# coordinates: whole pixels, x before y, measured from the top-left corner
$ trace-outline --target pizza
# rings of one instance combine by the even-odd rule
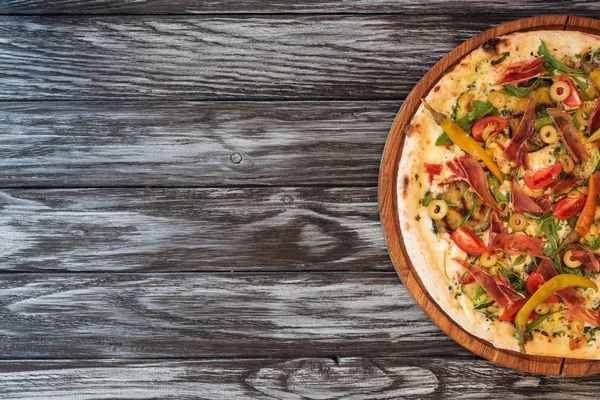
[[[406,128],[397,183],[398,215],[405,248],[415,270],[427,291],[444,312],[465,330],[499,348],[535,355],[595,359],[600,359],[600,180],[600,37],[580,32],[547,30],[515,33],[489,40],[466,56],[437,82],[424,99]]]

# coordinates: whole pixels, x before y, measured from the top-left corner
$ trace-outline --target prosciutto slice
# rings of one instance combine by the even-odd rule
[[[515,212],[520,213],[524,212],[528,212],[536,214],[541,214],[548,211],[551,206],[548,199],[542,204],[544,207],[540,206],[536,201],[536,199],[527,196],[523,188],[520,186],[515,177],[513,177],[512,183],[513,205]]]
[[[576,163],[587,160],[591,157],[586,150],[569,114],[556,108],[549,108],[548,113],[556,125],[563,142],[572,158]]]
[[[553,195],[557,195],[565,192],[569,190],[584,179],[573,174],[570,174],[563,177],[557,179],[551,188]],[[598,184],[600,182],[597,178],[596,181]],[[597,177],[600,178],[600,175]]]
[[[580,262],[584,265],[586,272],[600,271],[600,253],[595,252],[594,250],[585,245],[581,245],[581,249],[573,249],[571,258]]]
[[[523,165],[528,169],[528,162],[527,141],[534,131],[535,123],[535,102],[533,98],[529,98],[523,117],[512,137],[511,141],[502,154],[508,160],[513,162],[518,165]]]
[[[502,75],[495,84],[496,85],[517,84],[541,75],[548,74],[544,66],[544,56],[541,56],[532,60],[527,60],[509,64]]]
[[[451,171],[459,178],[467,181],[478,196],[482,199],[484,203],[496,210],[501,211],[500,207],[495,200],[490,191],[487,179],[486,173],[477,161],[471,155],[464,155],[448,162],[447,164]]]
[[[519,255],[529,255],[543,258],[546,257],[543,252],[543,239],[532,237],[521,233],[513,234],[504,233],[498,234],[491,233],[488,251],[492,253],[498,252],[500,251],[512,256]]]
[[[594,107],[590,115],[588,126],[589,129],[590,135],[600,128],[600,100],[596,100]]]
[[[570,287],[557,291],[556,293],[566,304],[575,305],[583,304],[585,302],[585,298],[578,293],[574,288]],[[541,261],[537,271],[540,275],[541,274],[545,281],[547,281],[554,277],[558,275],[558,273],[549,259],[545,258]]]
[[[504,307],[525,297],[525,296],[513,289],[510,285],[509,280],[498,272],[495,277],[485,272],[480,268],[462,259],[454,258],[452,259],[459,263],[472,274],[476,281],[485,289],[487,293],[499,306]]]

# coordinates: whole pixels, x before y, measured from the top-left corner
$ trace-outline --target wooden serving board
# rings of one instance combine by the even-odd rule
[[[405,138],[404,131],[419,106],[421,98],[425,96],[443,75],[471,51],[491,38],[520,31],[539,30],[577,30],[596,34],[600,34],[600,20],[565,15],[526,18],[500,25],[484,32],[463,43],[451,51],[432,68],[420,81],[410,93],[396,117],[390,130],[383,154],[380,168],[378,194],[380,216],[391,259],[398,274],[417,303],[440,329],[461,345],[476,354],[507,367],[536,374],[571,376],[581,376],[600,372],[600,361],[593,361],[567,358],[532,356],[496,348],[488,342],[475,337],[464,330],[443,312],[428,293],[414,269],[405,249],[399,224],[397,197],[397,183],[399,162]]]

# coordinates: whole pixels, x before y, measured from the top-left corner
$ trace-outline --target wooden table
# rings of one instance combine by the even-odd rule
[[[397,1],[286,1],[96,0],[13,0],[0,3],[0,258],[0,399],[213,399],[535,398],[554,399],[596,397],[600,386],[598,376],[570,379],[529,375],[502,368],[468,353],[438,330],[418,308],[397,277],[389,260],[378,220],[376,189],[379,161],[389,127],[402,101],[421,76],[450,49],[488,27],[526,15],[566,13],[598,17],[597,1],[545,2]]]

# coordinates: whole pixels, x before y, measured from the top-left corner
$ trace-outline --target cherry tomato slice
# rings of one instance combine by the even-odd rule
[[[475,279],[473,275],[467,271],[464,274],[460,275],[459,273],[457,279],[460,284],[465,285],[472,283],[476,280]]]
[[[483,241],[470,230],[464,226],[460,226],[450,237],[459,248],[467,253],[471,255],[481,255],[486,251],[486,247]]]
[[[534,294],[538,289],[541,286],[545,283],[545,281],[541,274],[536,272],[532,272],[529,276],[526,281],[526,287],[530,294]],[[549,298],[544,301],[544,303],[558,303],[559,299],[554,293]]]
[[[566,106],[573,107],[578,107],[583,104],[583,100],[581,94],[579,90],[572,79],[565,75],[561,75],[560,81],[567,82],[570,88],[570,94],[563,102]]]
[[[499,318],[500,321],[506,321],[510,322],[515,320],[516,316],[519,311],[525,304],[531,296],[527,296],[527,297],[518,301],[507,307],[503,313]],[[537,318],[538,314],[533,312],[529,315],[529,319]]]
[[[585,204],[586,196],[582,194],[579,198],[570,198],[566,196],[561,198],[555,203],[553,212],[554,216],[561,220],[567,220],[577,215],[582,209]]]
[[[551,185],[562,171],[562,163],[557,163],[547,167],[537,170],[527,174],[523,177],[524,183],[531,189],[540,189],[545,188]]]
[[[483,142],[483,136],[482,134],[484,130],[488,125],[492,124],[494,125],[494,129],[493,133],[498,133],[505,129],[509,121],[505,118],[497,116],[487,116],[480,119],[473,125],[472,130],[472,135],[474,139],[478,141]]]

